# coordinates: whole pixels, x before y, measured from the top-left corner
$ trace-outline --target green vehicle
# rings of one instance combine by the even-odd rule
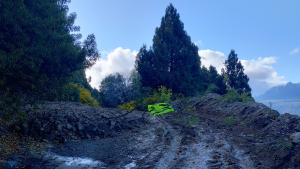
[[[151,112],[152,115],[154,116],[167,113],[175,110],[168,104],[166,103],[158,103],[154,105],[148,105],[148,111]]]

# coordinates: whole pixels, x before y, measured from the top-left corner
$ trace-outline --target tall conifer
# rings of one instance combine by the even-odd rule
[[[160,27],[156,28],[153,40],[153,46],[147,51],[145,44],[140,50],[136,60],[136,67],[140,75],[143,86],[147,86],[156,88],[160,85],[166,86],[167,88],[171,88],[174,93],[181,93],[187,96],[189,96],[196,94],[199,85],[200,75],[200,64],[201,66],[200,58],[198,54],[198,48],[191,40],[184,28],[184,24],[181,22],[179,14],[171,3],[166,9],[165,16],[161,18],[161,23]]]
[[[240,61],[238,61],[238,59],[237,55],[234,50],[231,50],[227,60],[225,60],[225,73],[227,74],[228,78],[228,82],[230,87],[239,91],[250,92],[249,96],[251,96],[251,89],[248,83],[249,79],[247,75],[245,74],[244,73],[244,69]]]

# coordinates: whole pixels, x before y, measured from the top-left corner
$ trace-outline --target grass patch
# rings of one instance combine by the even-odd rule
[[[283,139],[281,141],[277,143],[276,148],[279,150],[285,149],[290,150],[293,146],[293,145],[290,141]]]
[[[222,125],[235,125],[236,123],[236,122],[233,116],[229,116],[231,117],[226,117],[224,121],[225,122],[220,122],[217,124]]]

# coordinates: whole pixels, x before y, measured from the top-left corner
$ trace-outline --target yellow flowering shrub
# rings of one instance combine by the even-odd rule
[[[171,89],[166,89],[166,87],[162,86],[157,90],[159,91],[154,91],[152,95],[147,96],[149,97],[144,98],[141,104],[145,104],[150,103],[152,104],[156,102],[159,103],[161,102],[168,103],[171,101],[172,91]],[[136,106],[141,103],[137,103],[137,101],[130,101],[132,102],[121,104],[123,105],[118,105],[118,108],[121,109],[130,111],[131,110],[136,107]],[[145,106],[142,106],[143,109],[147,109],[147,105],[143,105]]]
[[[92,106],[97,107],[99,107],[99,102],[98,104],[97,100],[92,97],[90,92],[86,89],[81,87],[77,88],[79,89],[80,99],[80,103],[81,103]]]
[[[118,108],[121,109],[130,111],[131,110],[136,106],[135,103],[135,101],[133,100],[128,103],[125,103],[121,105],[118,105]]]
[[[99,107],[99,102],[98,104],[97,100],[92,97],[90,92],[86,89],[78,85],[73,83],[69,83],[67,88],[69,91],[67,91],[67,92],[69,96],[68,100],[73,101],[79,101],[80,103],[96,107]],[[72,90],[72,91],[70,89],[76,89],[77,90],[78,90],[77,92],[79,92],[79,99],[76,99],[76,92],[74,91]],[[71,88],[69,89],[68,88]]]

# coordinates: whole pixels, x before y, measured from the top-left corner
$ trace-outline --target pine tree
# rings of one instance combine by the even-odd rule
[[[200,64],[201,66],[200,58],[198,54],[198,47],[192,43],[190,38],[184,28],[184,24],[181,22],[179,14],[171,3],[166,9],[165,16],[161,18],[161,23],[160,27],[156,28],[153,40],[153,45],[148,51],[144,44],[137,55],[136,64],[136,68],[141,76],[141,81],[144,86],[155,88],[157,89],[160,85],[171,88],[174,93],[181,93],[187,96],[195,95],[199,87],[200,75]]]
[[[251,89],[248,83],[249,79],[247,75],[245,74],[244,73],[244,69],[240,61],[238,61],[238,59],[237,55],[234,50],[231,50],[227,60],[225,60],[225,73],[228,77],[228,85],[232,88],[236,90],[240,93],[245,92],[250,92],[249,96],[251,96]]]
[[[209,71],[209,77],[211,82],[214,83],[216,78],[217,78],[218,74],[218,73],[215,67],[211,65],[210,64]]]

